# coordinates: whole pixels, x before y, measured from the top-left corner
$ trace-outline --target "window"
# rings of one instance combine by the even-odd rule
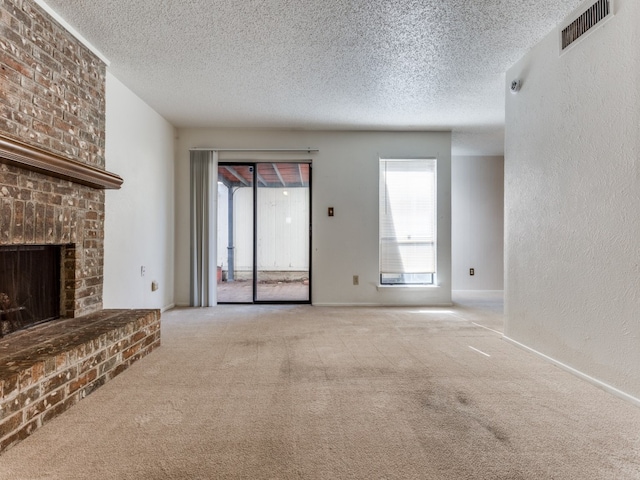
[[[434,284],[436,273],[436,159],[380,159],[379,216],[380,285],[397,285]]]

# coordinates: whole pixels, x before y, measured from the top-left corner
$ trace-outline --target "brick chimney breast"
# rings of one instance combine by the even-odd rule
[[[0,135],[101,170],[105,169],[105,83],[106,67],[100,59],[56,22],[32,0],[5,0],[0,7]],[[17,166],[0,160],[0,245],[35,245],[54,244],[63,246],[62,317],[75,317],[102,310],[105,194],[103,190]]]

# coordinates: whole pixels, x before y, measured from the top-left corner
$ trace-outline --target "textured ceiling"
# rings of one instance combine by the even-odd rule
[[[109,71],[175,126],[212,126],[321,129],[452,129],[459,153],[501,153],[504,118],[505,71],[582,2],[579,0],[136,0],[45,0],[47,4],[111,61]]]

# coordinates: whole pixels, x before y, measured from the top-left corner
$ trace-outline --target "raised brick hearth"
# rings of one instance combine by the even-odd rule
[[[15,333],[0,340],[0,453],[26,437],[49,420],[62,413],[119,373],[160,345],[160,312],[156,310],[104,310],[83,317],[52,322]]]

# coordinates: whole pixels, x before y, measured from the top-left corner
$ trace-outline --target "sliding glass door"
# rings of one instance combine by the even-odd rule
[[[217,262],[218,270],[217,287],[217,297],[218,303],[253,303],[254,275],[253,261],[254,201],[254,179],[255,165],[218,165],[218,234],[217,243],[218,247]]]
[[[218,303],[310,303],[310,184],[311,170],[310,163],[272,162],[250,164],[220,163],[218,170]]]
[[[310,224],[309,165],[297,163],[266,163],[257,165],[257,186],[256,209],[257,216],[256,251],[256,301],[309,301],[309,258]]]

